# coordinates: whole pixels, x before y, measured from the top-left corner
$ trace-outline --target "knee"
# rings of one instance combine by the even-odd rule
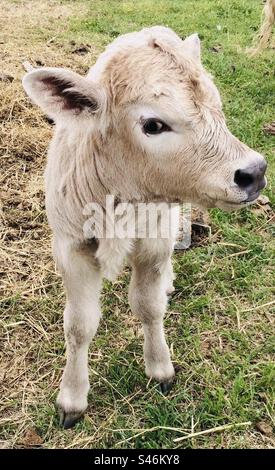
[[[98,307],[96,310],[95,308],[83,315],[83,312],[80,312],[70,304],[67,304],[64,313],[64,328],[67,341],[68,341],[78,347],[90,341],[96,333],[99,323],[101,317],[101,313]]]
[[[145,323],[149,322],[150,323],[155,320],[160,320],[164,315],[166,310],[167,304],[167,297],[165,292],[154,292],[154,290],[146,289],[142,290],[132,285],[129,292],[129,301],[132,312],[141,319],[141,321]]]

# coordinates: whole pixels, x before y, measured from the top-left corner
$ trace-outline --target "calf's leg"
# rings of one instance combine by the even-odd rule
[[[145,370],[148,377],[153,378],[160,382],[161,388],[164,393],[168,392],[171,387],[174,374],[174,369],[171,361],[170,354],[165,338],[163,326],[163,319],[167,305],[167,293],[172,290],[172,272],[170,255],[171,253],[169,241],[167,241],[168,245],[168,250],[164,250],[164,253],[156,251],[153,257],[152,252],[156,246],[156,240],[139,240],[136,251],[131,258],[131,263],[133,269],[129,292],[129,300],[132,312],[138,316],[143,324],[144,336],[144,346]],[[146,255],[150,252],[150,256]]]
[[[67,359],[57,400],[60,416],[60,424],[66,428],[73,426],[78,419],[82,416],[87,406],[87,397],[89,389],[88,366],[88,352],[89,344],[97,330],[101,314],[100,312],[99,299],[101,284],[101,277],[99,269],[94,259],[92,250],[88,247],[76,249],[65,243],[55,242],[55,256],[61,272],[66,290],[67,300],[64,312],[64,328],[66,343],[66,353]]]

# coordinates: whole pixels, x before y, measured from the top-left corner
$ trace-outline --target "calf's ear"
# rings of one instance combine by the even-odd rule
[[[44,112],[55,120],[66,117],[71,118],[82,116],[85,117],[100,112],[103,108],[105,100],[105,96],[104,91],[99,84],[95,83],[76,73],[62,68],[42,68],[29,72],[23,79],[23,86],[26,92],[35,104],[41,107]]]
[[[186,53],[188,53],[195,61],[200,62],[201,58],[201,48],[200,41],[199,37],[197,33],[194,33],[183,40],[183,45],[185,49]]]

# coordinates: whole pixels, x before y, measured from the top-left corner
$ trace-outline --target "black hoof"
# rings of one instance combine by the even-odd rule
[[[163,395],[167,395],[170,391],[172,389],[173,383],[173,379],[171,380],[160,383],[160,389]]]
[[[79,420],[83,418],[83,413],[79,412],[72,412],[66,413],[64,410],[60,409],[59,408],[59,413],[60,419],[59,423],[61,427],[65,428],[63,429],[68,429],[73,427]]]

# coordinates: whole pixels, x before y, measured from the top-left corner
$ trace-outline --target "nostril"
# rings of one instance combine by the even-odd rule
[[[250,173],[249,174],[246,170],[242,170],[240,169],[235,172],[234,181],[240,188],[246,188],[252,184],[253,184],[254,180],[254,176]]]

